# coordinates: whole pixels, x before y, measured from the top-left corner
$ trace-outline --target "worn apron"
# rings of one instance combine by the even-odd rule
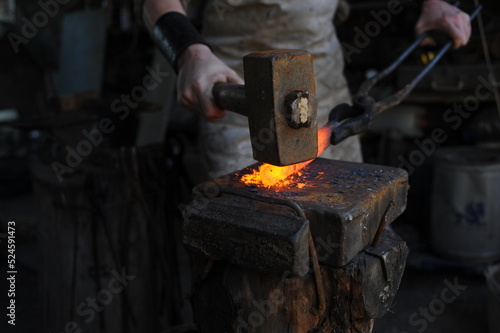
[[[318,105],[318,125],[322,126],[327,122],[329,112],[333,106],[345,102],[350,103],[351,98],[346,81],[342,73],[344,65],[340,44],[337,38],[333,20],[339,0],[317,0],[313,1],[295,0],[214,0],[206,3],[202,17],[202,33],[213,49],[214,54],[243,77],[242,56],[252,52],[276,49],[301,49],[310,52],[313,57]],[[225,117],[213,124],[203,119],[200,124],[201,150],[209,172],[209,177],[217,177],[253,164],[251,144],[247,118],[229,111]],[[361,151],[358,137],[351,137],[338,145],[329,147],[322,157],[352,161],[361,161]]]

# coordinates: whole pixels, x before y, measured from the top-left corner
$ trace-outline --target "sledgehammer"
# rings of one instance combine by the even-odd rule
[[[312,57],[308,52],[299,50],[275,50],[248,54],[243,59],[245,85],[240,85],[229,83],[218,83],[214,85],[213,92],[215,103],[220,109],[233,111],[248,117],[251,140],[254,159],[262,162],[280,166],[293,164],[316,158],[318,149],[317,133],[318,129],[317,120],[317,108]]]

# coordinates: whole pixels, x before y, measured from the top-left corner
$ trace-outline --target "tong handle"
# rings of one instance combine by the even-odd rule
[[[374,111],[375,115],[380,113],[398,104],[407,97],[414,88],[420,81],[437,63],[443,56],[453,45],[453,41],[448,38],[448,40],[441,48],[427,66],[408,83],[404,88],[390,96],[380,101],[375,102]],[[416,49],[425,38],[430,36],[434,31],[429,31],[421,34],[396,60],[374,77],[365,81],[361,86],[356,95],[362,98],[369,95],[370,90],[381,80],[394,71],[407,57],[410,54]],[[482,5],[479,5],[470,15],[470,21],[472,21],[482,9]]]
[[[375,76],[363,82],[353,99],[353,107],[346,104],[342,104],[335,107],[331,110],[329,118],[329,123],[333,128],[330,140],[333,145],[337,144],[348,137],[366,131],[371,125],[374,116],[398,104],[407,97],[420,80],[426,75],[452,46],[453,42],[449,40],[443,45],[436,55],[423,70],[410,81],[404,88],[380,101],[375,101],[369,94],[370,90],[380,81],[395,70],[420,44],[431,32],[424,32],[391,64]],[[471,22],[482,9],[482,5],[479,5],[470,15]]]
[[[345,139],[353,135],[361,133],[371,126],[373,112],[365,112],[363,109],[352,106],[346,103],[343,103],[333,108],[329,115],[329,121],[327,125],[333,127],[330,137],[330,142],[332,145],[336,145]]]

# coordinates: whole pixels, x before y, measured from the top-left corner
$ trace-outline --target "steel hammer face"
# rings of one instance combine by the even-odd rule
[[[249,54],[243,58],[245,85],[245,94],[248,110],[249,125],[254,159],[267,163],[279,166],[283,166],[297,163],[312,159],[317,156],[318,144],[317,106],[312,58],[308,52],[299,50],[275,50]]]

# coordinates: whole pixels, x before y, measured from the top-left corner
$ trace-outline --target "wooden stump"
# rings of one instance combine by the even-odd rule
[[[319,332],[330,333],[371,332],[373,325],[373,319],[381,316],[387,311],[398,288],[404,268],[407,250],[404,240],[385,230],[378,247],[370,247],[361,252],[346,266],[338,268],[322,265],[320,269],[323,289],[326,302],[324,310],[321,309],[316,279],[313,270],[303,278],[292,277],[287,271],[282,274],[264,273],[235,266],[223,261],[217,261],[209,271],[200,264],[198,268],[206,271],[195,286],[192,301],[199,333],[210,333],[232,332],[241,333],[306,333]]]
[[[162,182],[164,158],[161,147],[150,147],[130,155],[131,149],[94,152],[93,161],[83,163],[60,182],[49,164],[37,164],[33,166],[34,188],[38,206],[38,215],[40,224],[41,284],[43,320],[42,332],[87,332],[91,333],[118,332],[160,332],[165,323],[177,324],[175,317],[181,303],[178,282],[175,270],[175,256],[170,247],[173,242],[172,230],[166,222],[164,212],[164,200],[165,186]]]

